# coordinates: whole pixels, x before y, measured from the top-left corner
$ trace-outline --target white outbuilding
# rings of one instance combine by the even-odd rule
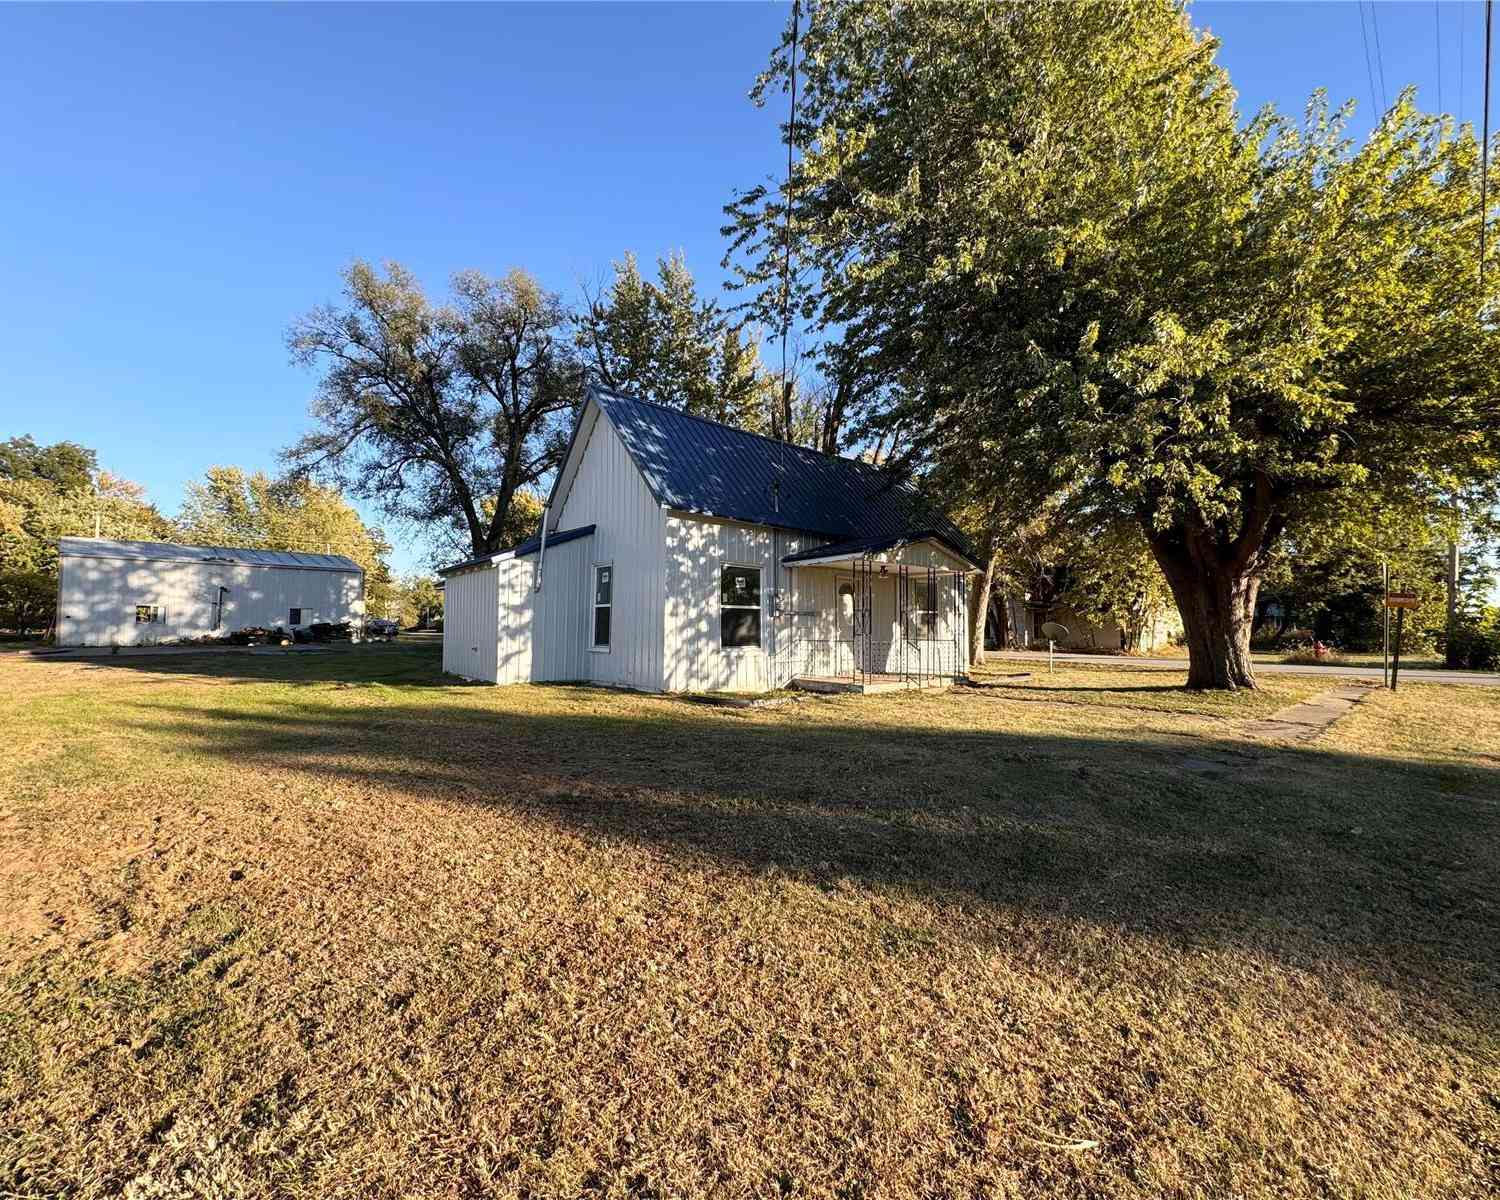
[[[321,622],[363,624],[365,576],[359,564],[341,555],[68,537],[59,540],[60,566],[56,640],[58,645],[139,645],[226,634],[250,626],[291,628]]]

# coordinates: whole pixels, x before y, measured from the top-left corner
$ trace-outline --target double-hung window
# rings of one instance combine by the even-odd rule
[[[596,564],[594,568],[594,591],[592,649],[600,651],[608,650],[610,646],[612,606],[612,564]]]
[[[760,568],[727,564],[721,569],[721,647],[726,648],[759,647],[761,643]]]

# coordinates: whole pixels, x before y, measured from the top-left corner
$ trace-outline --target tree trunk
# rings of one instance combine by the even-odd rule
[[[1228,690],[1257,687],[1249,648],[1261,572],[1217,556],[1214,545],[1188,538],[1173,544],[1163,538],[1151,537],[1151,547],[1173,593],[1183,623],[1189,654],[1188,688]]]
[[[971,664],[983,663],[985,650],[985,636],[993,584],[999,557],[998,552],[992,552],[989,556],[985,572],[976,580],[969,613],[970,625],[969,631],[971,651],[970,658]]]

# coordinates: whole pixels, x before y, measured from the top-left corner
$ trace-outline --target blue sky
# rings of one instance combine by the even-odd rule
[[[778,170],[777,113],[754,110],[745,95],[790,9],[786,3],[686,5],[357,6],[0,6],[0,387],[0,432],[94,446],[107,468],[142,483],[164,511],[176,511],[184,483],[217,462],[274,469],[276,452],[305,430],[314,377],[288,363],[283,332],[299,313],[337,297],[339,270],[354,257],[401,260],[438,293],[455,269],[525,267],[570,298],[629,249],[645,260],[678,248],[707,289],[720,286],[721,206],[733,191]],[[1372,96],[1357,4],[1198,3],[1194,20],[1215,30],[1246,114],[1266,101],[1298,113],[1314,87],[1360,102],[1356,131],[1368,128]],[[1367,5],[1363,13],[1378,97],[1417,83],[1423,105],[1458,110],[1461,23],[1463,27],[1463,116],[1477,121],[1481,104],[1482,4],[1378,3],[1379,64]],[[399,570],[422,565],[423,549],[394,530]]]

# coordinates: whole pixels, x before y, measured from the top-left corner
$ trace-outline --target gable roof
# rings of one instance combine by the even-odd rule
[[[911,483],[869,463],[796,446],[596,386],[590,394],[608,416],[656,500],[664,506],[686,512],[820,534],[836,541],[912,538],[917,532],[940,539],[972,561],[973,555],[962,533],[942,514],[931,508]]]
[[[124,541],[77,537],[61,537],[59,541],[59,552],[62,557],[140,561],[223,563],[238,565],[294,567],[305,569],[363,573],[363,568],[344,555],[300,553],[291,551],[191,545],[144,541]]]

